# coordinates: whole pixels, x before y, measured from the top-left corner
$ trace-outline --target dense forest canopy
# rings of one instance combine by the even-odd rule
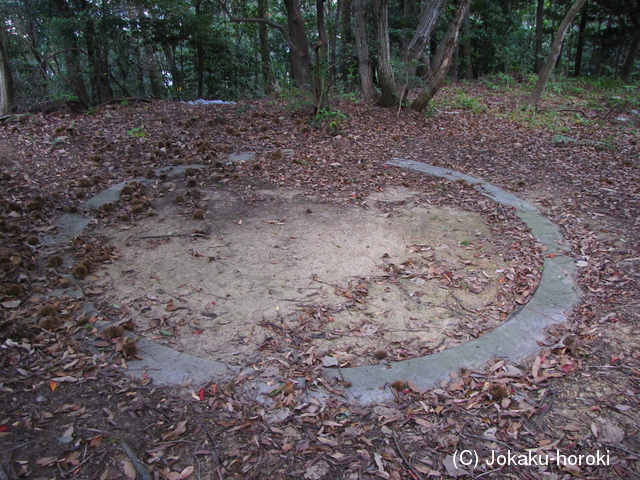
[[[1,110],[30,111],[66,103],[83,110],[116,98],[132,97],[192,100],[197,98],[235,100],[298,88],[310,91],[319,107],[329,93],[358,94],[389,107],[407,101],[411,93],[421,90],[422,103],[412,105],[422,109],[446,78],[471,80],[496,74],[523,79],[540,72],[557,30],[574,0],[425,0],[167,0],[0,0],[0,64]],[[556,76],[617,77],[627,83],[636,78],[640,37],[640,0],[588,0],[569,26],[555,65]]]

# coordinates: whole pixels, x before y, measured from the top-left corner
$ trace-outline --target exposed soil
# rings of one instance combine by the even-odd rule
[[[639,476],[640,331],[639,324],[640,194],[638,116],[629,108],[624,122],[602,114],[610,109],[606,101],[578,105],[589,116],[579,123],[567,117],[563,136],[576,141],[559,142],[552,132],[530,129],[498,115],[513,111],[517,98],[471,86],[467,91],[488,106],[484,113],[437,108],[432,117],[345,103],[339,106],[348,116],[338,132],[310,128],[306,112],[268,101],[229,106],[193,106],[164,102],[109,106],[87,116],[55,115],[11,118],[0,126],[1,264],[0,474],[1,478],[267,478],[280,479],[301,478],[505,478],[634,478]],[[372,196],[396,187],[415,192],[432,208],[453,208],[481,214],[492,231],[486,249],[503,254],[507,263],[497,316],[508,313],[535,289],[542,254],[510,211],[499,208],[464,185],[384,166],[394,156],[421,160],[481,177],[534,203],[562,229],[581,269],[577,280],[585,294],[567,324],[553,328],[540,354],[517,366],[497,359],[484,370],[452,372],[452,382],[423,393],[400,380],[392,385],[397,402],[368,408],[350,404],[340,386],[317,376],[323,364],[310,348],[285,360],[268,357],[251,366],[269,391],[256,402],[241,387],[252,375],[246,369],[229,383],[162,388],[126,377],[127,357],[136,356],[131,314],[103,300],[106,291],[98,285],[102,265],[116,266],[118,253],[103,239],[89,232],[68,244],[76,260],[70,262],[66,251],[50,251],[40,243],[59,217],[106,187],[130,178],[153,176],[153,169],[163,165],[205,163],[209,171],[196,179],[201,196],[184,196],[185,222],[204,230],[213,217],[203,198],[219,183],[233,193],[270,185],[302,191],[319,203],[374,209]],[[609,454],[605,466],[552,462],[547,466],[516,465],[455,468],[455,453],[469,449],[488,460],[494,452],[582,455]],[[98,211],[99,226],[117,220],[131,232],[164,206],[157,190],[133,185],[119,201]],[[60,295],[60,288],[78,282],[99,306],[103,317],[126,328],[101,337],[82,310],[84,299]],[[184,241],[187,249],[215,239],[211,229],[208,237],[156,239],[158,249]],[[256,160],[232,165],[222,162],[232,152],[255,151]],[[334,394],[324,402],[306,401],[308,393],[321,385]],[[205,221],[191,220],[197,209],[205,212]],[[449,287],[454,294],[465,288],[461,282]],[[144,136],[126,133],[143,126]],[[304,386],[293,381],[300,376],[307,378]],[[448,92],[437,98],[446,103]]]
[[[376,192],[367,198],[368,208],[322,203],[296,189],[258,188],[243,192],[243,196],[224,187],[201,191],[204,217],[196,220],[183,200],[191,192],[171,183],[155,206],[155,215],[127,225],[117,222],[93,230],[117,249],[120,258],[96,272],[85,287],[93,292],[102,289],[107,300],[119,306],[139,324],[137,332],[194,355],[245,366],[269,354],[316,348],[317,356],[334,355],[344,367],[380,362],[380,358],[403,359],[449,348],[494,328],[504,319],[498,297],[509,263],[495,247],[490,228],[480,215],[452,208],[434,207],[416,192],[402,187]]]

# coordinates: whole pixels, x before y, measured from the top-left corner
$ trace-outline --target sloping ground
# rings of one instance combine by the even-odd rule
[[[631,478],[639,475],[638,409],[640,344],[638,339],[640,190],[638,120],[631,111],[625,114],[636,123],[609,118],[577,122],[568,118],[563,136],[531,130],[495,116],[504,104],[481,91],[488,113],[442,109],[429,116],[349,104],[339,105],[348,118],[337,131],[310,128],[306,114],[270,102],[223,106],[191,106],[161,102],[107,107],[91,116],[33,116],[3,123],[0,132],[2,211],[0,230],[2,237],[2,368],[0,372],[0,476],[10,478],[141,478],[451,478],[471,474],[472,466],[459,467],[471,457],[474,476],[484,478]],[[188,385],[172,390],[122,376],[128,357],[136,354],[125,330],[114,329],[90,346],[83,338],[96,336],[92,319],[82,315],[83,300],[55,293],[75,281],[68,273],[85,282],[116,254],[109,245],[87,235],[74,240],[75,265],[65,252],[48,251],[40,242],[61,214],[75,209],[81,200],[130,177],[152,176],[152,168],[164,165],[203,163],[212,165],[208,178],[194,178],[195,184],[223,183],[250,196],[256,181],[302,189],[329,202],[365,206],[370,194],[394,185],[421,192],[433,202],[493,214],[513,230],[520,225],[509,212],[480,199],[468,185],[433,179],[384,165],[392,156],[420,160],[472,174],[511,191],[534,204],[562,228],[581,268],[578,280],[585,294],[569,325],[556,327],[540,355],[523,365],[510,365],[498,360],[486,370],[452,373],[452,382],[430,392],[417,392],[411,385],[395,382],[397,404],[365,408],[350,404],[338,385],[325,385],[336,395],[323,402],[301,401],[310,388],[327,382],[316,375],[321,365],[312,352],[284,361],[257,363],[253,370],[270,385],[270,393],[257,399],[241,387],[253,374],[246,372],[225,385]],[[122,199],[98,214],[127,223],[152,213],[156,191],[133,186]],[[532,288],[526,269],[535,270],[537,256],[522,245],[507,243],[501,247],[518,266],[504,299],[514,305]],[[227,166],[217,162],[233,152],[255,151],[256,161]],[[197,217],[202,201],[196,193],[183,200]],[[114,305],[100,305],[105,318],[122,319]],[[524,453],[532,448],[540,465],[530,465],[532,457],[499,457]],[[306,387],[290,381],[297,376],[307,377]],[[456,453],[468,450],[478,456],[460,458]]]

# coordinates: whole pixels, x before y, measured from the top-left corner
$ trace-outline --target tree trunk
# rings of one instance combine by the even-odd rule
[[[587,1],[582,11],[580,20],[578,36],[576,48],[576,53],[574,69],[574,76],[578,78],[581,74],[582,61],[582,57],[584,46],[585,31],[587,23],[588,17],[588,1]]]
[[[359,65],[359,74],[361,82],[361,87],[365,100],[372,102],[378,102],[379,96],[374,84],[366,32],[366,0],[355,0],[353,6],[355,29],[355,36]]]
[[[449,74],[453,82],[456,83],[459,81],[459,62],[460,60],[459,45],[458,48],[455,48],[452,57],[451,66],[450,64]]]
[[[160,77],[158,69],[157,63],[154,57],[154,48],[149,42],[142,42],[143,48],[144,58],[142,62],[144,72],[141,72],[142,75],[146,74],[149,80],[151,95],[152,98],[162,98],[162,90]],[[144,10],[142,6],[138,6],[137,9],[138,21],[145,16]],[[145,93],[144,82],[142,89],[144,95]]]
[[[274,86],[274,80],[271,66],[270,51],[268,43],[268,34],[267,25],[263,23],[259,23],[259,35],[260,49],[261,65],[263,88],[266,94],[273,92]],[[268,0],[258,0],[258,16],[265,19],[267,18],[268,10]]]
[[[544,0],[537,0],[536,19],[536,29],[535,52],[535,56],[534,73],[539,74],[542,68],[543,62],[542,50],[543,40],[543,22],[544,4]]]
[[[69,85],[72,91],[78,98],[83,107],[88,109],[91,103],[81,71],[79,59],[80,49],[79,49],[76,35],[72,27],[65,25],[61,30],[61,43],[67,46],[64,59],[67,76],[63,75],[55,57],[54,58],[59,73]],[[54,5],[55,13],[61,17],[66,19],[70,18],[75,14],[70,9],[68,4],[63,0],[57,0]]]
[[[306,34],[304,20],[301,13],[299,0],[283,0],[287,11],[288,27],[288,31],[291,43],[290,46],[290,60],[292,71],[292,77],[298,87],[308,89],[310,85],[311,73],[311,60],[309,54],[308,40]]]
[[[340,16],[342,9],[342,0],[337,0],[332,33],[329,46],[330,55],[328,77],[329,88],[335,84],[337,73],[337,43],[340,20]]]
[[[184,82],[180,71],[175,61],[173,53],[173,47],[168,44],[163,44],[162,46],[165,57],[169,66],[169,70],[171,74],[172,80],[172,86],[178,100],[182,99],[182,92],[184,88]]]
[[[403,61],[407,64],[418,59],[428,44],[433,29],[440,15],[448,0],[427,0],[420,11],[419,22],[413,37],[403,52],[402,57]]]
[[[398,101],[394,75],[391,63],[391,55],[388,22],[388,0],[374,0],[374,11],[376,19],[378,47],[378,76],[382,94],[380,101],[383,107],[388,107],[396,105]]]
[[[326,89],[327,67],[327,38],[324,11],[324,6],[325,0],[316,0],[316,15],[318,34],[318,41],[314,49],[316,61],[314,71],[314,87],[313,91],[315,99],[315,106],[317,112],[322,107],[323,100]]]
[[[201,33],[199,30],[197,34],[192,36],[193,41],[195,41],[196,45],[195,74],[196,72],[196,95],[198,99],[202,99],[203,97],[204,72],[205,54],[205,48],[200,37]],[[198,21],[198,17],[202,16],[202,0],[196,0],[195,5],[195,9],[196,23],[200,31],[200,23]]]
[[[454,53],[457,48],[459,39],[459,33],[464,20],[469,11],[471,0],[461,0],[453,20],[433,59],[433,63],[434,67],[428,77],[426,85],[415,100],[411,103],[411,108],[418,111],[424,110],[430,101],[443,85],[447,74],[452,64],[452,58]]]
[[[626,53],[626,57],[620,71],[620,77],[623,82],[628,82],[632,74],[640,44],[640,15],[636,12],[630,12],[630,15],[634,31],[632,39],[628,49]]]
[[[0,29],[0,116],[8,113],[12,110],[13,106],[14,88],[12,72],[7,52],[4,25]]]
[[[537,108],[537,105],[542,94],[551,75],[554,66],[560,53],[562,44],[567,31],[571,23],[587,0],[576,0],[567,13],[556,33],[549,55],[542,70],[538,76],[537,82],[531,95],[525,103],[525,106]]]
[[[470,22],[468,14],[465,18],[463,25],[464,40],[463,45],[463,52],[465,67],[465,79],[470,82],[474,81],[473,64],[471,43],[471,39]]]
[[[145,47],[145,53],[146,67],[150,85],[152,98],[162,98],[162,90],[161,85],[160,78],[157,66],[154,56],[154,51],[150,44]]]
[[[32,11],[25,2],[25,8],[23,7],[27,16],[27,31],[29,46],[31,52],[39,66],[39,71],[41,78],[41,91],[43,95],[46,95],[48,91],[48,84],[50,80],[48,73],[48,64],[44,61],[40,52],[38,51],[37,38],[39,34],[36,30],[34,16],[38,13]]]
[[[348,45],[353,45],[354,43],[353,33],[351,23],[352,9],[351,7],[354,0],[341,0],[341,4],[340,35],[341,39],[339,51],[341,60],[340,64],[341,68],[339,70],[343,81],[349,89],[351,84],[350,72],[351,74],[350,67],[352,66],[351,59],[347,60],[347,52],[345,47]]]
[[[104,49],[105,38],[100,36],[99,32],[100,28],[96,29],[95,21],[93,16],[89,14],[91,8],[86,0],[82,0],[79,5],[81,11],[75,13],[88,16],[84,25],[85,29],[84,33],[91,75],[91,84],[93,92],[94,101],[99,104],[113,98],[113,92],[109,80],[108,57],[108,51]]]
[[[289,48],[289,55],[292,79],[300,88],[310,88],[311,68],[311,62],[304,23],[300,10],[299,0],[283,0],[287,9],[288,29],[279,23],[273,22],[265,18],[257,18],[235,17],[226,9],[224,3],[220,2],[220,6],[228,17],[230,22],[239,23],[257,23],[267,25],[280,31],[284,38]]]

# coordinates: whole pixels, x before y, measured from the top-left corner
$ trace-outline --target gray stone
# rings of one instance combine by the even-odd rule
[[[245,152],[241,153],[237,153],[231,154],[227,157],[227,159],[225,163],[229,164],[243,161],[249,161],[254,159],[256,155],[254,152]]]
[[[43,245],[50,247],[58,247],[66,245],[68,241],[80,234],[84,229],[90,223],[92,219],[78,214],[65,214],[57,221],[56,226],[58,232],[54,235],[46,235],[43,240]]]

